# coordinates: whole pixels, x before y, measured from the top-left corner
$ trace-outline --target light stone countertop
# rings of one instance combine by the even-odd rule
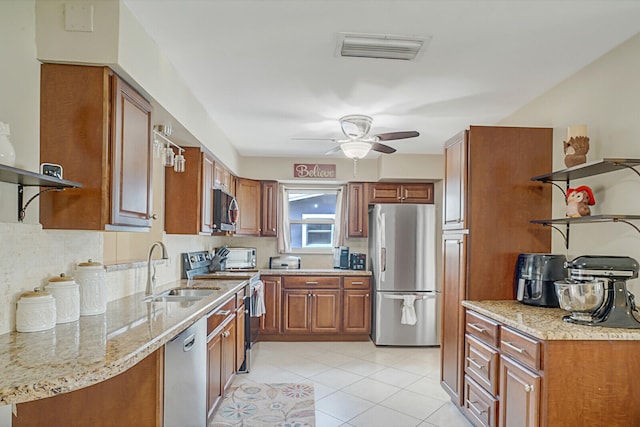
[[[504,301],[462,301],[463,306],[485,316],[537,338],[544,340],[640,340],[640,329],[609,328],[594,326],[579,325],[562,321],[562,317],[570,313],[558,308],[548,308],[529,306],[513,300]]]
[[[143,292],[108,303],[107,312],[101,315],[81,316],[79,321],[56,325],[53,329],[41,332],[23,333],[14,332],[0,335],[0,405],[19,403],[45,398],[79,389],[108,379],[125,371],[162,346],[176,335],[219,306],[247,283],[246,279],[239,278],[231,280],[177,281],[157,287],[155,294],[177,286],[217,286],[221,288],[201,300],[188,302],[143,302]]]
[[[260,275],[280,275],[284,276],[295,275],[336,276],[371,276],[371,271],[363,270],[328,269],[295,269],[291,270],[285,269],[260,269]]]

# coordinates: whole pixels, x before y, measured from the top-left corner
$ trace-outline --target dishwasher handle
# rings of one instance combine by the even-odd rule
[[[194,333],[190,335],[183,341],[183,351],[186,352],[192,350],[196,340],[196,334]]]

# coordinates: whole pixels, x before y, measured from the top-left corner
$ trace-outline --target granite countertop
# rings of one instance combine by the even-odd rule
[[[260,269],[260,275],[279,275],[283,276],[288,275],[305,275],[328,276],[371,276],[371,271],[363,270],[328,269],[295,269],[291,270],[287,269]]]
[[[220,305],[246,284],[246,280],[237,278],[230,280],[216,280],[215,285],[221,289],[200,300],[187,302],[145,302],[143,292],[108,303],[107,312],[101,315],[81,316],[79,321],[61,324],[47,331],[28,333],[11,332],[0,336],[0,405],[20,403],[48,397],[86,387],[108,379],[125,371],[165,344],[169,340]],[[211,281],[180,280],[158,287],[155,294],[177,286],[212,286]]]
[[[462,301],[463,306],[485,316],[537,338],[544,340],[640,340],[640,329],[609,328],[594,326],[579,325],[562,321],[562,317],[568,315],[567,311],[557,308],[545,308],[525,305],[513,300],[498,301]]]

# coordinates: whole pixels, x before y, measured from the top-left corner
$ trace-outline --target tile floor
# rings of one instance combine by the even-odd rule
[[[310,382],[314,384],[316,403],[316,427],[434,427],[467,427],[471,425],[454,406],[439,384],[439,348],[377,347],[370,342],[260,342],[253,346],[251,373],[236,376],[234,384],[246,382]]]

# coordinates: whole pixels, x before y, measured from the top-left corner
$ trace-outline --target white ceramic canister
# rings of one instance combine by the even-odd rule
[[[80,318],[80,298],[79,285],[75,282],[74,277],[66,276],[63,272],[59,277],[55,277],[50,279],[46,288],[54,297],[56,305],[56,323],[64,323],[76,321]]]
[[[76,282],[80,285],[80,315],[83,316],[101,314],[105,313],[107,305],[106,284],[106,272],[103,266],[100,262],[95,262],[90,259],[86,262],[80,263],[74,273]]]
[[[49,292],[36,289],[33,291],[24,292],[18,299],[16,313],[16,330],[19,332],[37,332],[47,330],[53,328],[56,323],[56,307],[54,298]]]

